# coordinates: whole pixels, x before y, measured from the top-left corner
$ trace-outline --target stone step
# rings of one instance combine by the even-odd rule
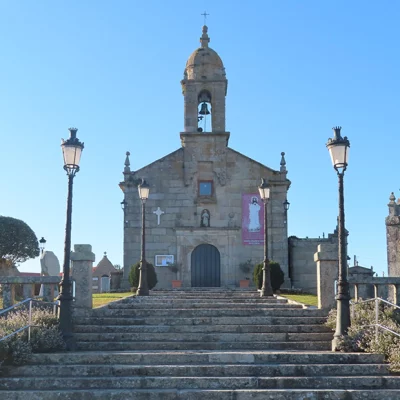
[[[4,376],[25,378],[38,376],[55,377],[94,377],[98,376],[105,377],[161,376],[180,377],[188,376],[193,377],[258,377],[262,376],[277,377],[283,376],[287,377],[334,376],[375,376],[388,374],[388,366],[384,364],[347,364],[338,366],[337,364],[310,364],[306,365],[290,364],[268,365],[262,364],[242,365],[244,364],[190,365],[128,365],[120,364],[108,365],[98,364],[84,365],[80,364],[60,365],[34,365],[5,369]]]
[[[105,365],[112,364],[158,365],[199,364],[213,365],[216,364],[244,364],[248,365],[257,364],[295,364],[299,365],[308,364],[374,364],[383,363],[384,359],[383,355],[378,354],[360,353],[346,353],[317,351],[311,352],[288,351],[179,351],[131,351],[117,352],[107,351],[54,353],[40,354],[33,354],[28,364],[36,365],[43,364],[63,364],[67,365],[72,364],[101,364]]]
[[[400,376],[393,376],[383,375],[381,376],[359,376],[343,377],[339,376],[295,377],[190,377],[161,377],[157,376],[127,377],[110,377],[106,376],[90,377],[62,377],[50,379],[46,377],[17,378],[9,377],[0,379],[2,390],[36,390],[91,389],[209,389],[217,388],[221,390],[232,389],[357,389],[400,389]]]
[[[127,303],[145,302],[153,304],[159,302],[175,303],[179,304],[182,303],[187,304],[196,303],[209,303],[209,304],[214,302],[230,304],[235,303],[258,304],[289,304],[287,299],[278,298],[271,299],[267,299],[256,297],[233,297],[223,298],[219,297],[211,298],[200,298],[196,297],[190,298],[186,298],[166,296],[162,296],[140,297],[136,296],[134,297],[127,297],[118,302],[122,304]]]
[[[77,317],[74,322],[78,325],[86,325],[90,324],[97,325],[164,325],[174,326],[195,325],[228,325],[237,326],[268,325],[298,325],[323,324],[326,320],[325,316],[316,316],[283,317],[279,316],[271,317],[270,316],[262,317],[258,316],[254,317],[208,317],[172,318],[166,317],[144,317],[140,318],[134,317],[129,318],[129,315],[115,317],[111,316],[97,317]]]
[[[146,302],[130,302],[122,303],[116,302],[107,304],[109,309],[153,309],[156,304],[157,309],[232,309],[283,309],[281,308],[290,309],[302,309],[303,305],[280,303],[272,303],[268,304],[262,303],[230,303],[214,302],[210,303],[206,302],[198,303],[193,302],[189,304],[186,302],[169,302],[161,301],[152,303]]]
[[[1,393],[3,400],[113,400],[228,400],[311,400],[315,399],[326,400],[399,400],[400,393],[399,390],[382,390],[378,389],[374,390],[362,389],[356,390],[352,389],[346,390],[338,389],[334,390],[330,389],[303,389],[261,390],[244,389],[240,390],[178,390],[174,389],[156,390],[146,391],[148,390],[132,389],[126,390],[122,389],[110,390],[105,389],[99,390],[92,389],[90,390],[71,390],[41,391],[27,390],[23,392],[19,391],[5,391]]]
[[[111,316],[115,317],[119,316],[136,317],[178,317],[184,317],[188,318],[197,317],[222,317],[226,316],[231,317],[270,316],[290,317],[323,316],[324,314],[323,310],[295,309],[290,309],[286,308],[280,309],[276,308],[248,309],[167,309],[158,309],[154,308],[144,309],[137,309],[133,308],[129,309],[111,309],[105,307],[92,310],[92,316]]]
[[[77,341],[77,349],[85,351],[97,351],[101,350],[108,351],[147,350],[235,350],[289,350],[328,351],[331,347],[331,340],[328,341],[309,341],[301,342],[297,341],[289,342],[285,341],[281,342],[276,341],[272,342],[249,342],[245,341],[239,342],[205,342],[163,341],[132,342],[128,341],[121,342],[115,341],[93,341],[89,342]]]
[[[192,324],[184,325],[106,325],[102,324],[94,325],[83,324],[74,326],[74,332],[79,333],[92,333],[96,332],[109,333],[132,333],[136,332],[145,333],[178,333],[222,333],[315,333],[328,332],[332,333],[331,329],[325,326],[316,324],[312,325],[190,325]]]
[[[97,333],[86,333],[76,333],[74,336],[78,342],[89,342],[98,341],[103,342],[108,341],[112,342],[116,341],[120,342],[129,341],[152,342],[150,341],[183,342],[202,342],[206,343],[211,342],[281,342],[287,341],[289,342],[316,341],[328,341],[333,339],[333,332],[311,333],[244,333],[178,333],[129,333],[107,333],[103,332]]]

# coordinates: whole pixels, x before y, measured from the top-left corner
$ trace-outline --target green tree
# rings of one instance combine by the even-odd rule
[[[155,287],[158,281],[157,280],[157,275],[154,267],[153,264],[147,262],[147,276],[148,286],[149,290],[150,290]],[[129,280],[131,287],[135,287],[137,288],[139,284],[139,276],[140,272],[139,268],[140,266],[140,262],[137,262],[136,264],[132,266],[129,275]]]
[[[9,217],[0,216],[0,260],[4,264],[11,266],[25,261],[31,258],[34,258],[40,255],[38,239],[32,229],[27,224],[21,220]]]
[[[279,290],[279,289],[284,282],[284,273],[280,267],[280,264],[274,261],[269,261],[270,268],[271,274],[271,284],[273,291]],[[263,263],[260,263],[255,266],[253,273],[253,280],[257,288],[261,290],[263,278]]]

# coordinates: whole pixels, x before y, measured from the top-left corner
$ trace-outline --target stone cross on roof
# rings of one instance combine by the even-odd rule
[[[207,16],[211,15],[209,14],[205,11],[203,11],[205,12],[200,15],[204,16],[204,25],[206,25],[206,22]]]

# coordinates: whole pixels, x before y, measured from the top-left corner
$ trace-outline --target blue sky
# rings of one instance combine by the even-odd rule
[[[85,142],[80,171],[75,180],[72,243],[91,243],[99,261],[106,250],[112,263],[122,263],[122,214],[120,203],[123,197],[118,185],[122,175],[125,151],[131,151],[131,169],[138,169],[180,147],[179,133],[183,128],[183,100],[180,83],[187,58],[198,46],[203,20],[199,2],[151,0],[142,1],[62,0],[0,0],[0,39],[2,58],[0,65],[1,177],[0,214],[25,220],[39,237],[47,238],[47,249],[55,251],[62,263],[65,222],[67,180],[63,168],[60,140],[68,137],[68,127],[77,126],[79,138]],[[289,193],[289,235],[315,237],[334,231],[337,214],[337,179],[325,146],[333,126],[340,124],[351,143],[350,163],[345,178],[346,227],[349,231],[349,256],[356,254],[361,264],[381,272],[387,270],[385,227],[388,200],[391,190],[399,197],[397,162],[399,144],[398,121],[400,102],[400,58],[398,50],[400,3],[393,1],[251,1],[245,3],[233,0],[212,2],[207,6],[210,46],[222,57],[229,81],[227,100],[227,129],[231,132],[230,147],[275,169],[279,169],[280,152],[285,151],[291,186]],[[39,258],[20,265],[20,271],[40,272]]]

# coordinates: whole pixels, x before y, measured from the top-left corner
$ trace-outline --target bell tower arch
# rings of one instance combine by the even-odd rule
[[[225,132],[225,97],[227,93],[227,80],[224,66],[221,59],[217,53],[208,46],[210,39],[208,35],[208,27],[204,25],[202,31],[202,35],[200,41],[201,46],[192,53],[187,61],[184,73],[184,77],[181,82],[184,99],[184,133],[191,133],[205,132],[213,133],[221,133]]]

